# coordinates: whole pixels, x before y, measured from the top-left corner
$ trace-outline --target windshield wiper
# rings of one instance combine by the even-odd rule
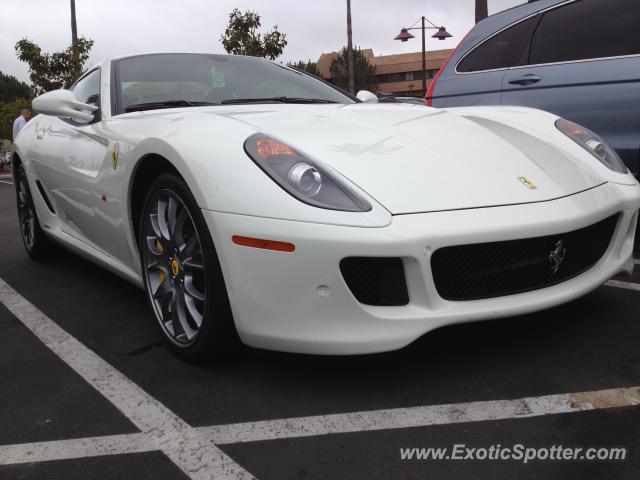
[[[275,102],[282,103],[313,104],[318,103],[325,104],[338,103],[330,100],[311,98],[278,96],[276,97],[252,98],[226,99],[220,102],[223,106],[224,104],[263,103],[270,103]]]
[[[153,102],[134,104],[130,105],[125,108],[125,112],[139,111],[157,109],[168,108],[191,107],[212,105],[216,105],[215,103],[207,102],[192,101],[182,100],[170,100],[166,101]]]

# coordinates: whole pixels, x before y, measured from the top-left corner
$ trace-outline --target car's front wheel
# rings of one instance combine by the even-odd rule
[[[165,174],[158,177],[148,190],[142,212],[139,241],[144,281],[147,296],[163,336],[176,353],[191,360],[205,360],[224,352],[228,352],[229,347],[238,343],[223,276],[212,240],[204,218],[193,196],[184,181],[175,175]]]

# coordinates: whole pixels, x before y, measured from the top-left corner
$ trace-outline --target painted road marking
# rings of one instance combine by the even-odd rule
[[[627,282],[615,280],[609,280],[603,285],[614,287],[633,290],[640,291],[640,284],[631,282]]]
[[[253,477],[217,447],[209,443],[202,443],[189,425],[96,354],[70,335],[0,278],[0,301],[51,350],[109,401],[147,437],[147,441],[151,442],[192,479],[238,479]],[[1,450],[0,459],[4,458],[5,450]]]
[[[221,451],[217,445],[346,433],[397,429],[469,422],[516,419],[640,405],[640,386],[633,387],[505,400],[484,401],[291,418],[193,428],[61,328],[0,278],[0,301],[48,347],[113,404],[140,429],[140,433],[13,445],[0,445],[0,465],[152,451],[161,451],[166,455],[192,479],[219,479],[252,478],[250,474]]]
[[[108,455],[146,452],[159,450],[158,448],[144,433],[117,435],[32,443],[0,446],[0,465],[60,460]]]
[[[9,184],[7,185],[12,185],[12,186],[14,185],[13,182],[2,180],[0,180],[0,183]]]
[[[217,445],[317,436],[355,432],[367,432],[460,423],[517,419],[634,406],[640,405],[640,387],[622,388],[506,400],[484,401],[358,412],[272,420],[205,427],[191,429],[190,441],[213,448]],[[158,450],[157,444],[145,433],[132,434],[4,446],[0,446],[0,465],[30,462],[35,462],[152,451]],[[214,472],[209,472],[212,478],[217,478]]]
[[[199,428],[202,438],[216,444],[228,444],[345,433],[420,427],[448,424],[523,418],[640,405],[640,387],[625,388],[534,397],[511,400],[486,401],[360,412],[253,422]]]

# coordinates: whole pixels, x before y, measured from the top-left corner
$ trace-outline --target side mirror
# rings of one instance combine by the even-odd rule
[[[35,112],[58,117],[63,117],[86,121],[91,121],[94,117],[94,112],[98,110],[97,106],[83,103],[78,101],[73,92],[69,90],[60,89],[45,93],[35,98],[32,102],[32,107]]]
[[[374,104],[378,103],[378,97],[373,93],[369,91],[365,90],[361,90],[357,93],[356,97],[361,101],[364,103],[367,103]]]

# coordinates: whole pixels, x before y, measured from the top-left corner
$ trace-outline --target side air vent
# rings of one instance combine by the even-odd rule
[[[40,181],[41,180],[36,180],[36,184],[39,191],[47,207],[52,214],[56,214],[55,209],[54,209],[52,204],[46,193],[44,188]]]

